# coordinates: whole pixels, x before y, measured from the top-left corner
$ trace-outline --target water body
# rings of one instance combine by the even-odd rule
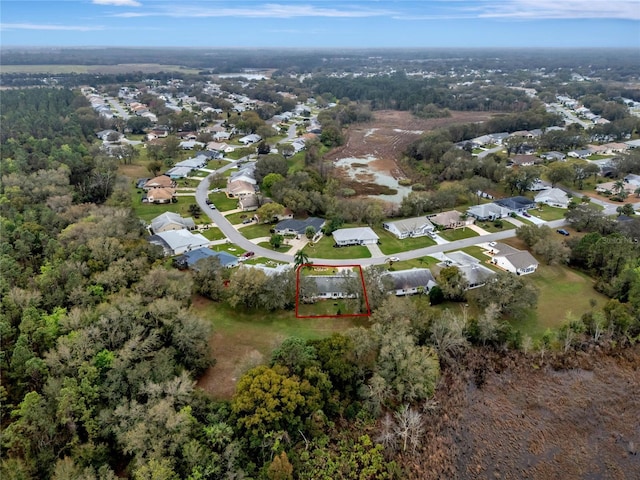
[[[400,204],[403,198],[411,192],[411,187],[400,185],[397,180],[390,171],[376,168],[375,163],[378,159],[371,155],[364,157],[348,157],[336,161],[335,166],[344,170],[351,179],[364,183],[372,183],[388,187],[397,190],[397,193],[393,195],[369,195],[370,198],[375,198],[396,204]]]

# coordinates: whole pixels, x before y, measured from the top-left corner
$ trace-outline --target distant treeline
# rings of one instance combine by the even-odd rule
[[[476,85],[461,86],[452,90],[440,80],[410,78],[400,72],[389,77],[378,76],[369,78],[355,77],[322,77],[313,79],[314,90],[318,95],[333,96],[338,99],[347,98],[353,101],[369,101],[372,109],[394,109],[419,112],[427,105],[434,105],[439,108],[464,111],[525,111],[530,109],[535,102],[522,91],[504,87]]]

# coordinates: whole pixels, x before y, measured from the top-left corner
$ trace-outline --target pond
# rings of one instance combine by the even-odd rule
[[[364,183],[380,185],[387,187],[396,191],[396,194],[387,194],[367,195],[372,198],[377,198],[391,203],[400,204],[403,198],[411,192],[411,186],[401,186],[393,172],[395,166],[395,162],[390,162],[382,161],[371,155],[359,158],[351,157],[339,159],[335,163],[335,167],[339,168],[350,179],[359,183]]]

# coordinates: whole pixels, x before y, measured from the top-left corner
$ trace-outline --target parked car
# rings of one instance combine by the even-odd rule
[[[216,193],[220,192],[220,188],[214,188],[212,191],[212,193]]]
[[[400,261],[399,257],[393,256],[387,259],[388,262],[398,262]]]
[[[247,218],[242,221],[242,224],[248,224],[253,222],[253,219],[251,218]]]
[[[570,235],[568,231],[564,229],[558,229],[557,232],[558,233],[564,236],[568,236]]]
[[[523,216],[528,218],[532,216],[527,212],[523,212]]]
[[[211,203],[209,206],[210,206],[210,209],[215,210],[216,208],[216,206],[215,205]]]
[[[248,251],[244,253],[241,256],[242,259],[247,259],[253,257],[255,254],[256,253],[252,251]]]

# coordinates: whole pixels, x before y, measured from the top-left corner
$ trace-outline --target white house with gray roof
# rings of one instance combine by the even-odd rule
[[[166,212],[151,220],[149,229],[153,234],[161,232],[185,229],[189,230],[193,230],[196,226],[193,218],[182,218],[179,214],[172,212]]]
[[[491,262],[504,270],[508,271],[517,275],[525,275],[535,272],[538,266],[538,261],[528,251],[520,250],[503,243],[495,243],[491,248],[492,257]]]
[[[354,228],[347,228],[335,230],[332,234],[336,245],[340,246],[361,245],[377,244],[379,240],[378,235],[369,227],[356,227]]]
[[[510,210],[494,203],[489,203],[485,204],[475,205],[466,210],[468,215],[477,219],[481,221],[492,221],[504,217],[508,216],[510,214]]]
[[[542,191],[535,196],[534,201],[537,203],[542,203],[546,204],[550,206],[561,208],[567,208],[570,200],[567,194],[562,190],[558,188],[554,188]]]
[[[435,226],[428,220],[426,216],[419,217],[416,217],[388,222],[383,223],[383,228],[391,233],[400,239],[424,236],[434,232]]]

